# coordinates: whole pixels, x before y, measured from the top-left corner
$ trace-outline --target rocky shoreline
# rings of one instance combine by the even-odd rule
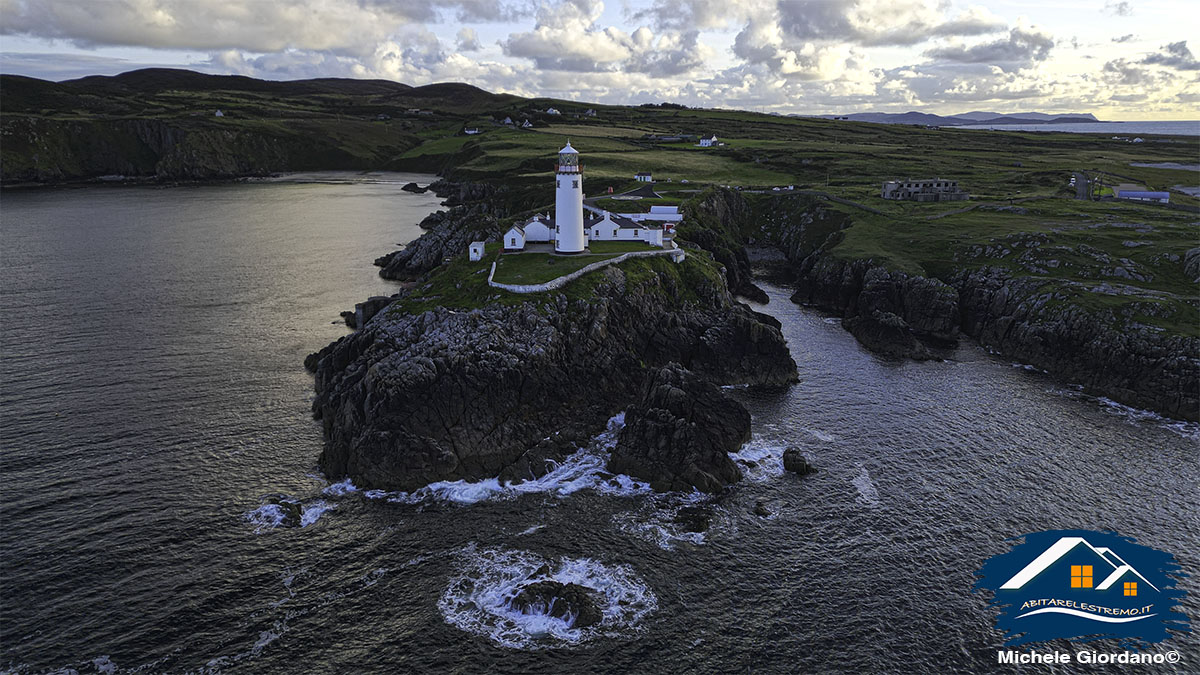
[[[843,316],[843,326],[867,348],[890,358],[935,359],[940,348],[953,347],[962,336],[976,340],[987,349],[1018,362],[1034,366],[1066,382],[1083,386],[1084,390],[1127,405],[1194,422],[1200,417],[1200,339],[1165,335],[1151,327],[1130,321],[1119,331],[1108,320],[1069,301],[1058,291],[1045,289],[1044,279],[1018,275],[1000,266],[962,266],[945,280],[897,272],[871,260],[839,258],[833,251],[849,221],[810,198],[764,233],[784,253],[794,276],[794,302]],[[742,197],[726,189],[708,201],[740,203]],[[740,209],[724,207],[722,213],[736,213]]]

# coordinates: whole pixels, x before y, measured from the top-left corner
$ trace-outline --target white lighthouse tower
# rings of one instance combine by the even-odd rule
[[[560,253],[571,254],[584,252],[586,247],[583,211],[582,175],[578,152],[568,143],[560,150],[556,171],[555,252]]]

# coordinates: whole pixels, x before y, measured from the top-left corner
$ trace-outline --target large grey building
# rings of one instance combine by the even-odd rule
[[[908,179],[887,181],[883,183],[881,195],[884,199],[903,200],[910,200],[922,202],[953,201],[968,200],[969,194],[958,187],[958,182],[939,178],[931,179]]]

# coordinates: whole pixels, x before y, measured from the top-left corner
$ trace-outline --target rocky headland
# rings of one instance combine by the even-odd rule
[[[409,491],[437,481],[497,477],[514,481],[538,476],[602,430],[613,415],[626,410],[628,424],[612,469],[630,471],[662,489],[717,490],[740,476],[723,450],[736,449],[748,432],[749,415],[740,404],[722,395],[716,384],[782,385],[796,380],[796,370],[776,321],[733,300],[719,266],[699,254],[678,265],[662,259],[632,260],[585,277],[559,292],[522,296],[521,301],[487,303],[467,310],[438,306],[426,311],[409,311],[403,297],[352,333],[310,358],[317,394],[313,409],[325,429],[325,447],[319,463],[330,477],[348,476],[362,487]]]

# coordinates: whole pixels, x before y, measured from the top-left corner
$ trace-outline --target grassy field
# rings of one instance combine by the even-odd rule
[[[495,274],[493,278],[495,282],[510,284],[538,284],[547,282],[596,262],[617,257],[621,252],[600,254],[586,254],[575,256],[562,256],[545,253],[513,253],[500,256]]]

